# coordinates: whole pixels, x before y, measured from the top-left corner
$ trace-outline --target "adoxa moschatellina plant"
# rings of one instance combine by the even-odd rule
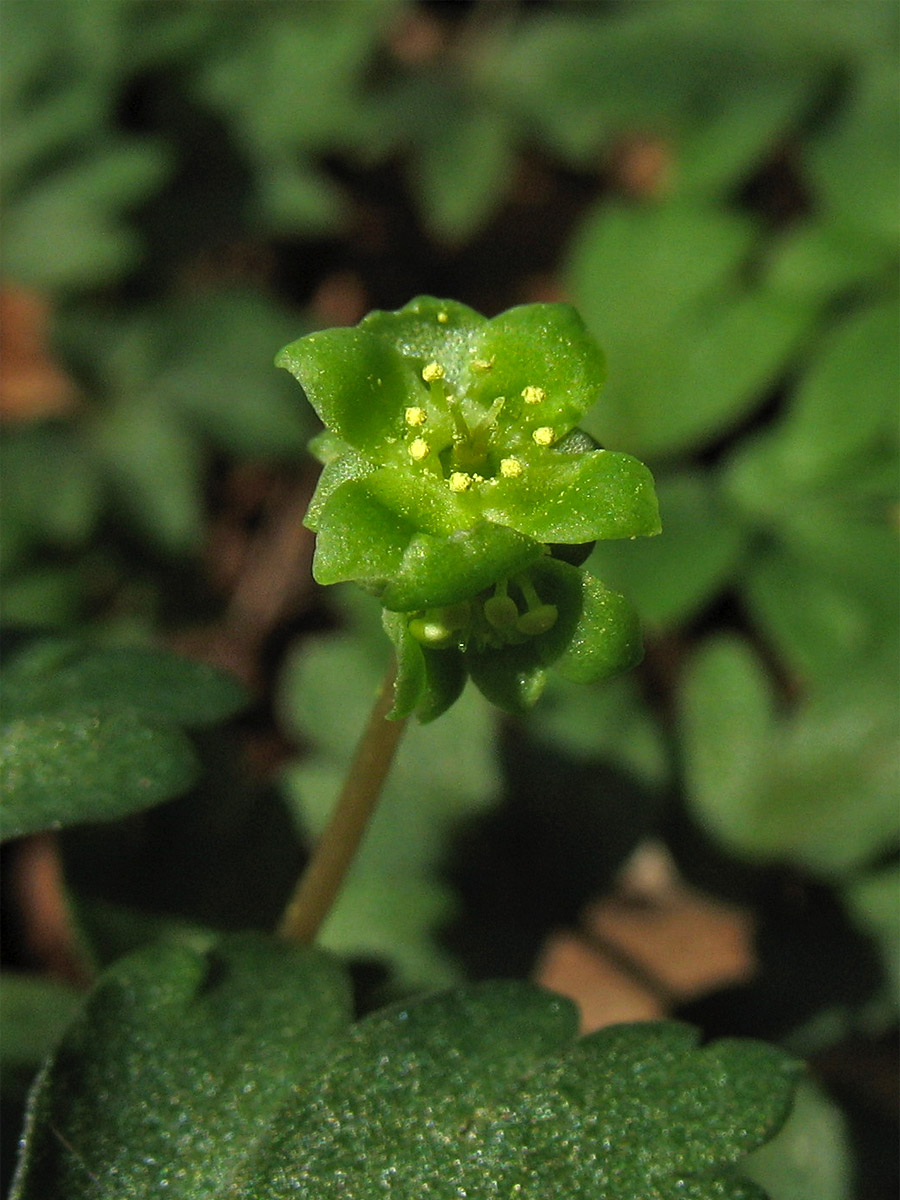
[[[356,326],[313,333],[287,346],[275,360],[295,376],[326,428],[311,444],[324,466],[305,521],[317,534],[313,574],[322,585],[354,580],[380,600],[397,664],[381,693],[332,821],[285,917],[283,932],[294,940],[312,939],[331,902],[382,784],[407,715],[433,720],[458,697],[468,677],[495,705],[519,713],[537,701],[549,667],[578,682],[593,682],[634,665],[642,653],[637,619],[628,602],[581,567],[595,540],[653,535],[661,530],[653,482],[649,469],[630,455],[600,448],[576,423],[597,398],[605,377],[604,357],[571,305],[526,304],[489,320],[463,304],[425,296],[394,312],[373,311]]]

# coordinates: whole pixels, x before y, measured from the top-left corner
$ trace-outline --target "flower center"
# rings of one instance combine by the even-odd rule
[[[464,650],[472,646],[479,650],[501,648],[507,645],[522,644],[530,638],[548,632],[556,623],[559,611],[555,605],[542,602],[528,572],[522,572],[509,580],[501,579],[490,589],[469,601],[414,613],[409,618],[408,627],[413,636],[423,645],[432,649],[442,649],[454,646]],[[519,602],[510,594],[510,586],[519,594]]]
[[[475,414],[448,390],[443,366],[437,361],[430,361],[421,370],[421,377],[427,389],[427,397],[422,404],[412,405],[405,409],[405,423],[407,428],[406,449],[410,459],[428,473],[442,477],[451,491],[461,495],[476,485],[499,478],[510,479],[521,477],[526,465],[515,455],[504,455],[498,446],[501,414],[508,405],[506,396],[496,396],[487,409]],[[530,439],[537,448],[551,447],[557,439],[553,426],[539,423],[541,403],[546,399],[545,388],[531,384],[524,387],[515,407],[527,406],[534,418]],[[484,374],[491,370],[494,361],[475,360],[472,369]]]

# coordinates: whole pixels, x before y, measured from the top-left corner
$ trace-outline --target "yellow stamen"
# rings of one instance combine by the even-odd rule
[[[506,478],[516,478],[522,475],[524,469],[522,464],[517,458],[506,458],[501,460],[500,465],[500,475]]]
[[[528,385],[522,391],[522,397],[526,404],[538,404],[546,398],[546,393],[544,389],[538,386]]]
[[[450,490],[456,493],[466,491],[471,485],[472,481],[472,477],[466,473],[462,472],[453,472],[449,477],[448,483]]]
[[[408,452],[411,458],[415,461],[421,461],[428,455],[429,451],[428,443],[423,438],[416,438],[408,445]]]
[[[472,363],[473,370],[484,372],[489,371],[493,367],[495,359],[489,360],[474,360]]]
[[[417,427],[423,425],[426,420],[426,412],[422,407],[412,406],[405,409],[405,418],[406,424],[412,427]]]
[[[425,366],[422,371],[422,377],[425,382],[430,383],[444,377],[444,369],[438,362],[434,361]]]
[[[554,440],[554,433],[551,427],[544,426],[534,430],[532,436],[534,442],[538,445],[544,447],[550,446]]]
[[[437,315],[437,321],[442,324],[447,323],[449,318],[446,311],[440,310]]]

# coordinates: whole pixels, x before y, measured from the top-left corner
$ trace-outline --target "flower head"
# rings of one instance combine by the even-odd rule
[[[396,312],[372,312],[355,328],[338,328],[308,335],[284,349],[276,360],[298,379],[326,428],[313,444],[325,466],[305,521],[318,533],[313,572],[320,583],[354,580],[379,596],[402,662],[397,705],[434,716],[422,698],[430,689],[423,668],[417,691],[409,682],[411,656],[440,654],[445,675],[449,649],[489,695],[476,660],[500,653],[508,663],[549,656],[561,663],[579,637],[573,606],[586,613],[583,572],[548,557],[548,546],[658,533],[659,524],[652,479],[645,466],[629,455],[600,449],[574,426],[597,396],[604,378],[604,358],[573,308],[563,304],[534,304],[511,309],[490,321],[462,304],[421,296]],[[515,708],[530,701],[521,688]],[[412,688],[414,700],[400,700]]]

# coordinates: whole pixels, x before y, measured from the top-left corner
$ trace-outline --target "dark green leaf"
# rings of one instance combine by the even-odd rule
[[[277,1111],[291,1111],[298,1101],[290,1098],[299,1080],[313,1072],[332,1036],[344,1027],[349,1017],[348,985],[338,965],[317,950],[295,951],[254,935],[233,935],[202,953],[184,946],[159,945],[120,962],[101,980],[83,1014],[75,1020],[31,1101],[25,1149],[13,1195],[21,1200],[65,1196],[70,1200],[146,1195],[167,1187],[185,1197],[237,1195],[254,1144],[266,1136]]]
[[[575,1012],[567,1002],[516,982],[469,987],[361,1021],[316,1082],[314,1098],[261,1149],[247,1193],[273,1200],[299,1184],[300,1194],[321,1199],[347,1194],[347,1164],[353,1164],[353,1196],[375,1197],[388,1177],[398,1197],[485,1195],[492,1189],[511,1194],[642,1200],[685,1194],[706,1198],[757,1195],[728,1171],[746,1152],[763,1142],[785,1118],[795,1069],[777,1052],[753,1043],[719,1043],[698,1051],[693,1031],[677,1025],[620,1026],[575,1042]]]
[[[4,684],[3,767],[4,783],[3,838],[86,821],[109,820],[147,807],[186,789],[196,777],[197,760],[190,742],[178,725],[201,726],[230,715],[244,703],[244,692],[233,680],[208,667],[189,663],[160,652],[131,649],[88,651],[69,642],[40,643],[19,655],[7,668]]]
[[[4,793],[2,835],[4,839],[77,822],[112,819],[151,805],[188,788],[194,780],[199,766],[189,739],[177,728],[153,728],[136,711],[102,712],[61,708],[45,715],[31,715],[8,721],[1,730],[0,749]]]
[[[141,648],[88,649],[73,642],[42,643],[10,661],[3,680],[6,717],[33,715],[63,706],[75,708],[80,706],[107,707],[117,712],[127,708],[146,719],[181,723],[193,728],[208,725],[232,715],[246,702],[246,692],[235,679],[214,668],[161,651]]]

